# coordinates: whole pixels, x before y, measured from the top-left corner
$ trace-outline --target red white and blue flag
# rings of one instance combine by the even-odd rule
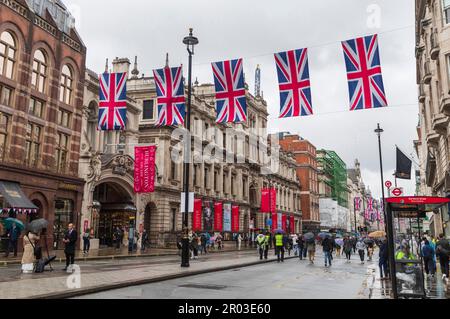
[[[374,207],[373,205],[374,201],[373,198],[368,198],[368,208],[367,206],[368,211],[373,211]]]
[[[156,87],[158,111],[158,118],[155,126],[171,126],[184,125],[185,107],[184,84],[182,73],[182,66],[171,68],[167,67],[160,69],[153,70]]]
[[[98,126],[98,130],[124,130],[126,123],[126,109],[127,105],[126,98],[126,84],[127,78],[126,73],[104,73],[99,76],[99,107]]]
[[[310,83],[308,61],[307,48],[306,48],[282,52],[274,54],[277,68],[280,96],[280,118],[313,115]]]
[[[216,108],[217,114],[216,123],[245,122],[247,119],[247,112],[245,90],[244,84],[243,67],[242,59],[234,59],[236,60],[231,60],[212,63],[214,78],[216,97]]]
[[[359,197],[355,197],[354,200],[354,207],[356,211],[359,211],[360,210],[361,198]]]
[[[387,102],[383,84],[377,37],[377,34],[368,36],[345,41],[342,42],[346,66],[350,101],[350,110],[355,110],[382,107],[387,106]]]

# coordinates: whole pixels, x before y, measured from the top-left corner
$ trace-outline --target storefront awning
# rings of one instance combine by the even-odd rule
[[[31,209],[38,209],[38,207],[31,202],[23,192],[21,188],[19,183],[13,182],[4,181],[0,181],[0,193],[8,204],[4,204],[10,208]]]

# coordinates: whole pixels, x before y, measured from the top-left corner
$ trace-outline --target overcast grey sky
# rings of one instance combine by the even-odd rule
[[[193,74],[201,83],[214,82],[210,63],[230,58],[244,58],[244,71],[252,93],[254,85],[254,69],[260,63],[262,75],[262,87],[270,115],[268,125],[271,132],[288,131],[299,134],[310,141],[318,148],[335,150],[349,166],[353,168],[355,157],[361,162],[364,180],[377,198],[381,193],[377,139],[373,131],[379,122],[384,130],[382,137],[385,178],[394,182],[392,174],[395,169],[395,145],[399,146],[410,156],[414,151],[412,141],[417,138],[415,128],[418,122],[417,89],[415,82],[414,31],[414,0],[318,0],[314,1],[304,0],[166,0],[162,1],[134,0],[64,0],[77,20],[78,29],[88,49],[87,66],[98,73],[103,71],[106,58],[127,57],[132,61],[137,54],[140,72],[150,76],[152,69],[164,66],[166,51],[170,56],[170,65],[187,64],[187,53],[182,41],[191,26],[200,42],[195,50]],[[378,32],[384,84],[389,106],[383,109],[348,111],[348,92],[344,60],[340,41]],[[278,87],[273,52],[309,47],[309,61],[314,116],[285,119],[278,119],[279,107]],[[414,194],[414,177],[411,181],[399,180],[399,186],[404,187],[407,194]]]

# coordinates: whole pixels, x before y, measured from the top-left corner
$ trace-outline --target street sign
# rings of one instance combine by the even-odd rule
[[[392,182],[391,181],[387,181],[386,180],[385,185],[389,190],[391,188],[392,184]]]
[[[392,193],[394,196],[398,196],[402,195],[402,190],[399,188],[395,188],[392,192]]]

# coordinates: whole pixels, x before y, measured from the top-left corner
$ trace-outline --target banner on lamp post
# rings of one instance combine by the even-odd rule
[[[263,188],[261,191],[261,212],[266,213],[271,212],[275,212],[276,208],[276,190],[274,189]]]
[[[278,216],[278,214],[276,213],[272,213],[272,231],[276,230],[278,226],[277,220]]]
[[[232,208],[232,232],[239,232],[240,221],[239,218],[240,218],[239,213],[239,206],[235,205],[233,205]]]
[[[192,192],[190,192],[188,201],[189,201],[188,213],[192,213],[194,210],[194,193]],[[185,201],[186,193],[184,192],[181,193],[180,207],[180,211],[181,213],[185,213]]]
[[[135,149],[134,182],[134,189],[135,193],[147,193],[154,192],[155,174],[155,162],[156,146],[144,146],[142,147],[136,146]]]
[[[214,205],[214,230],[217,231],[223,231],[223,206],[222,202],[216,202]]]
[[[202,201],[201,199],[195,199],[194,202],[194,211],[192,217],[192,230],[195,231],[200,231],[201,229]]]

